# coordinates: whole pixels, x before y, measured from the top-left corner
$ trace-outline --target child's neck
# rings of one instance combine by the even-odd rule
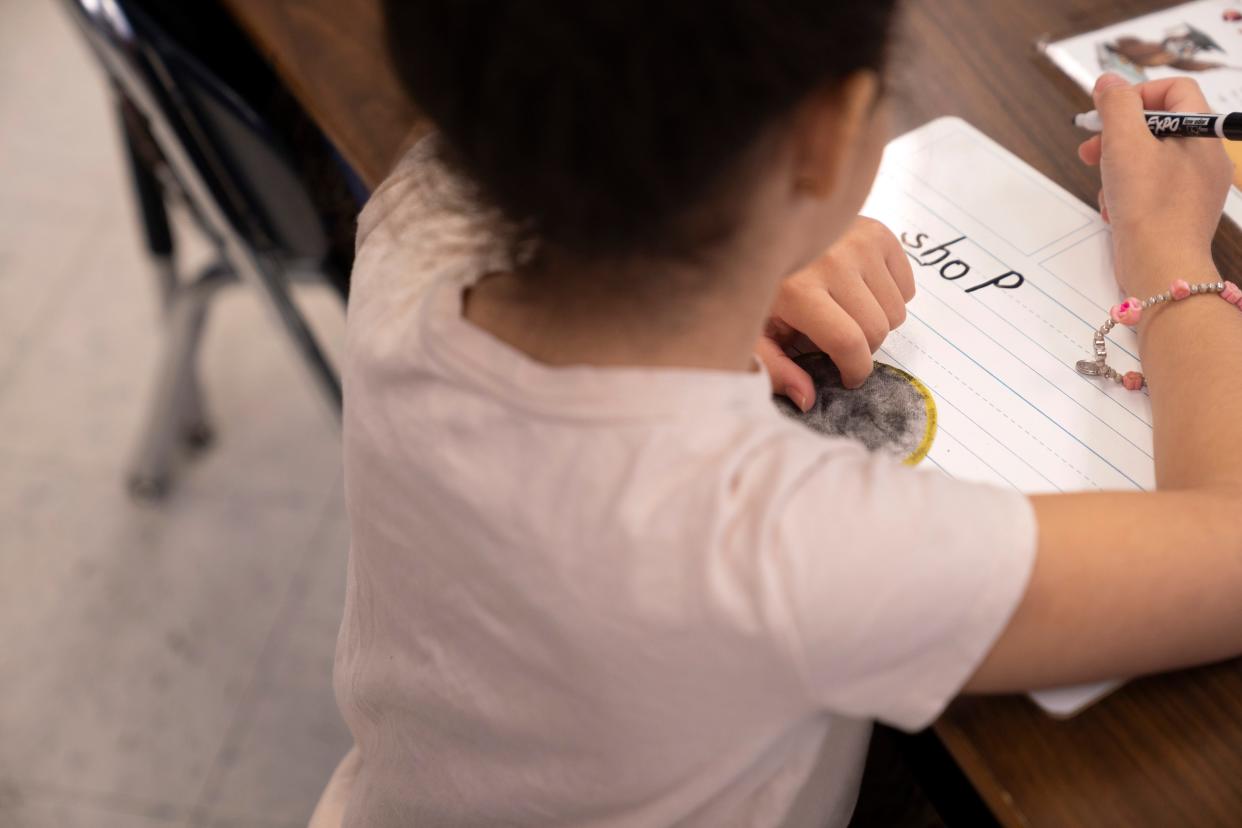
[[[503,272],[485,277],[466,294],[463,313],[469,321],[536,360],[553,366],[580,365],[686,368],[743,371],[753,367],[753,347],[762,330],[778,277],[764,278],[764,268],[714,268],[710,274],[663,269],[655,279],[650,268],[629,278],[623,273],[564,272],[555,266],[543,268],[536,279],[523,273]],[[658,285],[642,290],[617,290],[615,285]],[[695,285],[698,290],[669,288],[669,285]]]

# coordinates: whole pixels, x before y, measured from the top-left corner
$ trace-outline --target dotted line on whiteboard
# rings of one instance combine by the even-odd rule
[[[1009,300],[1018,304],[1034,317],[1059,334],[1077,348],[1081,347],[1083,343],[1076,340],[1070,335],[1057,326],[1057,325],[1040,314],[1021,300],[1015,297],[1007,297]],[[1128,354],[1130,353],[1129,349],[1117,339],[1115,333],[1108,338],[1121,348]]]
[[[1008,297],[1014,302],[1018,304],[1034,317],[1042,322],[1054,331],[1058,333],[1078,349],[1084,347],[1082,342],[1076,340],[1067,333],[1059,328],[1056,324],[1047,319],[1021,300],[1015,297]]]
[[[979,392],[970,384],[939,360],[899,330],[894,330],[891,334],[899,336],[915,349],[939,366],[965,388],[1041,446],[1065,465],[1097,489],[1103,488],[1097,483],[1085,472],[1074,465],[1025,427]]]

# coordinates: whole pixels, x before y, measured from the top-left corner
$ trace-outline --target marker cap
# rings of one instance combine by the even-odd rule
[[[1092,111],[1076,115],[1073,120],[1074,125],[1084,130],[1094,132],[1101,132],[1103,129],[1102,119],[1098,111],[1092,110]]]

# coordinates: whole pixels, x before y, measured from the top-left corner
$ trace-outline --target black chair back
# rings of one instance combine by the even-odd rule
[[[117,95],[151,251],[168,271],[163,291],[170,306],[210,285],[213,271],[186,285],[177,277],[162,203],[177,190],[218,249],[219,261],[208,269],[236,277],[256,289],[278,321],[336,417],[341,414],[340,378],[290,291],[290,278],[308,275],[330,283],[347,297],[356,201],[345,212],[351,229],[336,221],[332,235],[314,197],[329,189],[320,184],[311,192],[287,147],[243,95],[246,82],[269,72],[242,36],[231,42],[196,28],[191,15],[215,14],[217,20],[229,20],[221,8],[209,0],[62,0],[100,61]],[[192,20],[174,36],[165,22]],[[220,70],[231,71],[231,83],[223,82]],[[197,342],[197,331],[183,334]],[[192,41],[200,54],[185,47]],[[269,88],[278,92],[284,87],[274,83]]]
[[[306,260],[320,266],[328,253],[329,241],[322,216],[294,165],[288,148],[237,90],[225,82],[161,23],[160,0],[65,0],[118,90],[157,130],[168,129],[235,233],[257,252],[287,260]],[[215,44],[216,49],[228,48],[242,63],[237,44]],[[178,2],[182,10],[203,4]],[[165,152],[167,141],[155,140]],[[228,61],[228,53],[216,57]]]

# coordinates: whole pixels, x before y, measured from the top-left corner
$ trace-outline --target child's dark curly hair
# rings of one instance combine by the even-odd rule
[[[814,91],[861,69],[881,70],[897,0],[385,0],[389,46],[400,78],[421,110],[439,127],[450,160],[471,178],[491,204],[542,242],[583,260],[657,256],[692,256],[731,231],[738,214],[733,185],[744,171],[743,158],[764,132]]]

